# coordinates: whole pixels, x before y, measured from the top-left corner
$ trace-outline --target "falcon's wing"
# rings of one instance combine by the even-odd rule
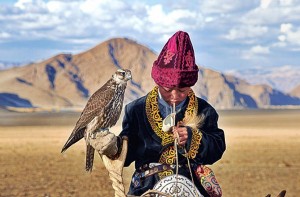
[[[111,101],[113,97],[115,92],[114,89],[104,86],[103,86],[93,94],[88,101],[84,109],[81,114],[79,119],[77,122],[75,127],[73,131],[76,131],[84,127],[91,121],[92,121],[95,116],[100,116],[104,113],[103,112],[104,107],[108,105]]]
[[[69,147],[84,137],[84,131],[86,126],[93,120],[95,116],[102,116],[104,112],[104,107],[108,105],[115,93],[114,89],[110,88],[109,83],[111,81],[109,81],[105,84],[99,89],[90,97],[77,122],[75,127],[72,132],[69,138],[63,148],[61,152],[63,152]]]

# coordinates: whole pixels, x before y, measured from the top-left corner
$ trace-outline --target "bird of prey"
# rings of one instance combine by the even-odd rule
[[[84,137],[85,137],[87,149],[86,156],[86,171],[92,172],[94,156],[94,149],[89,143],[89,138],[97,131],[106,130],[115,125],[118,120],[120,116],[123,104],[124,97],[124,93],[127,85],[127,81],[132,78],[130,70],[124,69],[118,69],[107,82],[90,97],[77,122],[70,136],[62,149],[62,153],[68,149],[72,145]]]

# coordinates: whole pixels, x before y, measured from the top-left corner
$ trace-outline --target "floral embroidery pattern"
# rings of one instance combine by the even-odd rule
[[[187,56],[186,54],[185,59],[187,67],[192,68],[193,66],[193,59],[190,49],[187,53]]]
[[[166,64],[170,63],[170,62],[172,59],[175,53],[171,52],[172,51],[167,50],[166,55],[164,57],[164,64]]]

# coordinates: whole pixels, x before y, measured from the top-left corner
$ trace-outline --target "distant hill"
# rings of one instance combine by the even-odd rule
[[[226,109],[237,108],[264,108],[273,106],[292,105],[299,105],[299,99],[290,96],[286,94],[279,91],[273,89],[267,85],[252,85],[247,82],[236,77],[230,75],[226,75],[209,69],[200,68],[200,74],[198,82],[195,86],[196,92],[211,103],[218,108]]]
[[[290,93],[291,96],[292,94],[292,96],[300,98],[300,84],[294,88]]]
[[[7,107],[28,107],[55,108],[82,108],[86,103],[88,98],[109,79],[116,69],[121,68],[129,68],[132,72],[133,78],[128,84],[125,96],[125,103],[144,95],[152,89],[154,83],[151,77],[151,70],[153,62],[158,56],[148,48],[132,40],[120,38],[116,38],[105,41],[91,49],[76,55],[68,54],[60,54],[43,61],[0,71],[0,106]],[[252,85],[241,79],[214,71],[203,67],[199,67],[199,80],[193,88],[196,94],[209,102],[217,108],[229,109],[236,108],[256,108],[267,107],[275,105],[300,105],[300,99],[288,95],[273,89],[269,86],[265,85]]]
[[[0,59],[0,70],[3,70],[8,69],[12,67],[15,67],[20,66],[25,64],[17,62],[13,62],[1,61]]]
[[[270,86],[275,89],[276,89],[285,93],[288,93],[298,85],[300,85],[300,67],[285,65],[287,66],[275,67],[265,67],[248,69],[242,70],[238,70],[228,71],[227,74],[230,74],[245,80],[254,85],[259,84],[265,84]]]
[[[69,107],[84,106],[89,96],[106,82],[118,68],[129,68],[133,73],[133,80],[130,81],[126,92],[126,103],[146,93],[143,87],[148,87],[153,85],[152,80],[145,80],[145,78],[150,78],[151,65],[156,56],[151,50],[131,40],[125,39],[111,39],[85,52],[76,55],[66,54],[61,54],[40,62],[0,71],[0,105],[5,105],[19,107],[25,107],[29,105],[37,107]]]

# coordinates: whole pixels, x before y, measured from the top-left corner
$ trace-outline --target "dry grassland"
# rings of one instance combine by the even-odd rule
[[[0,112],[0,119],[0,173],[0,196],[53,196],[93,196],[110,197],[114,195],[107,173],[100,158],[96,155],[94,171],[90,174],[85,172],[85,143],[81,141],[62,154],[60,152],[72,129],[77,119],[79,114],[19,114]],[[223,190],[224,197],[263,197],[270,193],[274,196],[286,188],[288,197],[297,197],[300,192],[300,110],[270,110],[248,111],[220,111],[220,127],[224,129],[226,134],[227,149],[222,159],[212,166]],[[124,176],[126,188],[131,178],[132,168],[125,168]],[[58,121],[59,125],[55,126]]]

